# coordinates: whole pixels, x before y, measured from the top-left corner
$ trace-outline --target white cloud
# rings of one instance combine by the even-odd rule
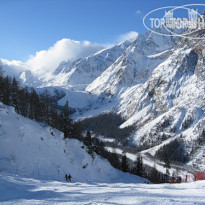
[[[130,32],[123,34],[118,37],[118,41],[121,42],[128,40],[132,42],[133,41],[137,38],[138,34],[138,33],[134,31],[130,31]]]
[[[132,41],[136,39],[138,35],[138,33],[134,31],[129,32],[121,35],[117,38],[115,43],[110,44],[99,45],[99,44],[92,43],[88,41],[76,41],[69,39],[64,38],[58,41],[52,46],[46,50],[36,51],[35,55],[31,55],[29,59],[25,62],[15,61],[9,61],[5,64],[11,67],[15,67],[18,70],[25,70],[29,69],[35,76],[44,77],[48,74],[48,78],[52,72],[64,61],[68,61],[68,60],[72,61],[77,59],[80,58],[86,57],[104,48],[110,47],[115,45],[116,42],[117,43],[122,42],[126,40]]]
[[[57,41],[54,45],[47,50],[43,50],[36,52],[36,54],[35,55],[30,57],[30,58],[26,63],[31,69],[32,72],[37,75],[44,75],[44,74],[53,72],[62,61],[73,60],[83,57],[85,57],[94,53],[103,48],[102,46],[92,43],[88,41],[83,41],[83,42],[71,40],[72,39],[64,39]]]
[[[138,15],[142,13],[141,10],[137,10],[135,14]]]

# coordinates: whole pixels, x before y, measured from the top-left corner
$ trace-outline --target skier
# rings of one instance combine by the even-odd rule
[[[66,173],[65,176],[66,181],[68,181],[68,175]]]
[[[67,177],[70,182],[71,182],[71,178],[72,178],[70,174],[69,175],[68,177]]]

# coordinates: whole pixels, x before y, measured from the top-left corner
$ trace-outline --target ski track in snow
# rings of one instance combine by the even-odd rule
[[[24,178],[17,176],[0,173],[0,204],[4,205],[19,204],[23,205],[26,204],[94,204],[155,204],[164,204],[205,204],[205,194],[204,196],[205,185],[204,181],[192,182],[193,183],[171,184],[162,184],[158,185],[154,184],[141,184],[119,183],[68,183],[55,181],[39,180],[28,178]]]

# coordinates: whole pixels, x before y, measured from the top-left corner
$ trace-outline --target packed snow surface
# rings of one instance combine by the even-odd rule
[[[192,182],[193,183],[171,184],[151,184],[117,183],[69,183],[56,181],[38,180],[31,178],[24,178],[13,175],[7,175],[0,173],[0,203],[4,205],[21,204],[21,205],[28,204],[73,204],[133,204],[150,204],[154,205],[165,204],[172,204],[176,205],[183,204],[189,205],[194,204],[205,204],[205,194],[204,196],[205,185],[204,181]]]

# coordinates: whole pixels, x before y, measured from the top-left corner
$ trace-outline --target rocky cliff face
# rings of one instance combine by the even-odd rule
[[[154,37],[145,41],[138,39],[129,46],[122,55],[114,63],[86,88],[86,90],[96,95],[105,96],[110,99],[117,99],[117,112],[121,114],[126,120],[121,126],[121,128],[131,125],[135,127],[135,131],[132,136],[132,141],[138,146],[144,147],[147,151],[143,151],[150,153],[154,156],[164,145],[169,144],[177,139],[183,147],[185,154],[191,157],[190,163],[197,161],[199,167],[203,167],[203,159],[202,154],[204,147],[205,136],[203,134],[205,120],[204,116],[205,106],[205,82],[204,51],[205,40],[201,39],[185,38],[174,39],[168,38],[166,43],[165,38],[156,40]],[[200,30],[200,33],[195,33],[192,37],[199,35],[202,37],[205,36],[204,32]]]

